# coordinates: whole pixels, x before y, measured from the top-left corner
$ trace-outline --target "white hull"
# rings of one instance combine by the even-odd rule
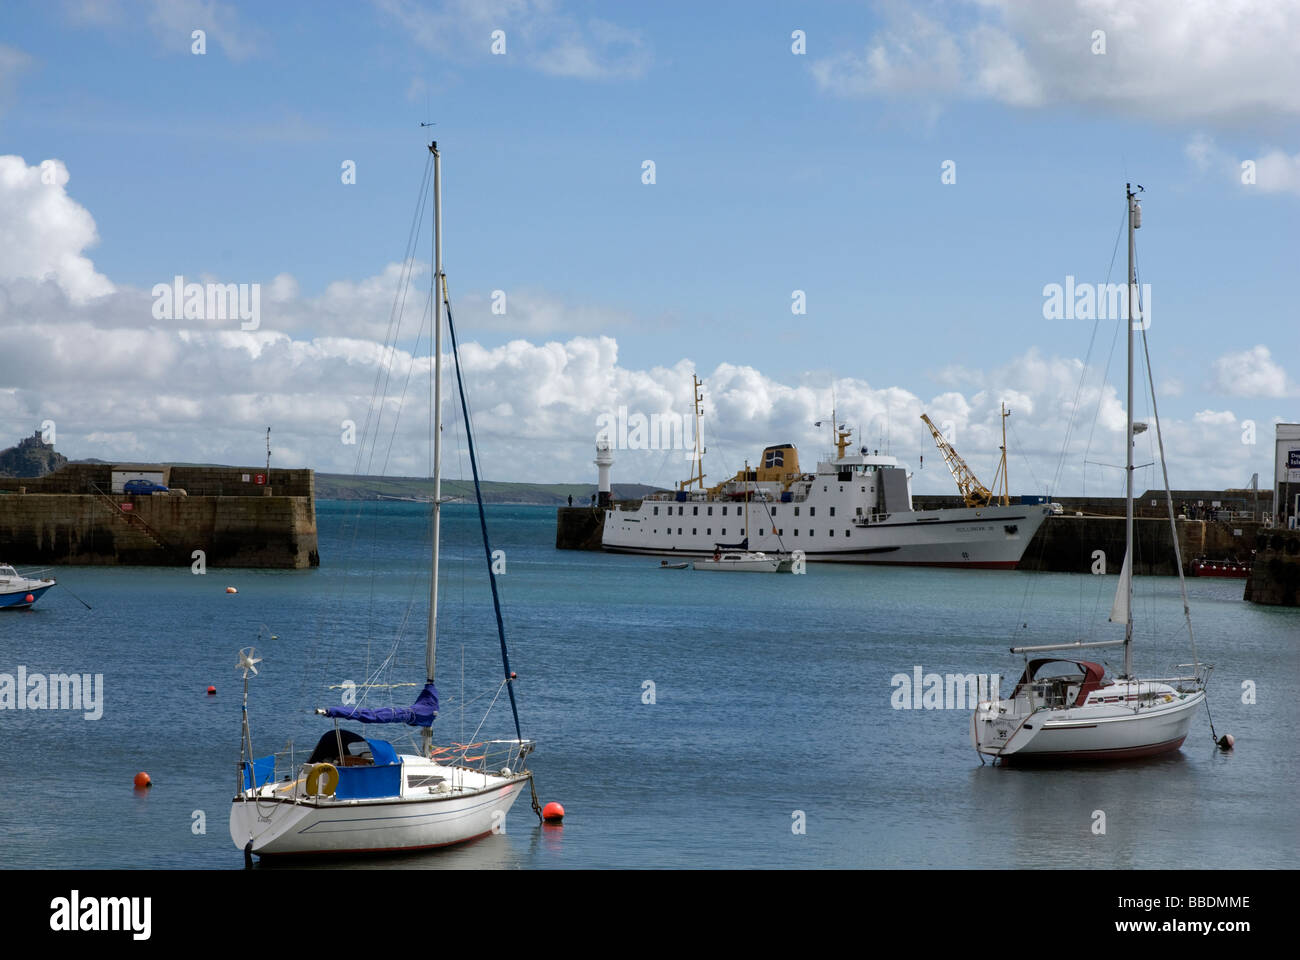
[[[403,788],[404,796],[353,800],[304,796],[301,779],[292,784],[271,783],[256,791],[246,791],[233,801],[230,822],[231,838],[241,850],[251,842],[250,852],[258,855],[331,854],[417,850],[452,845],[504,830],[506,814],[532,775],[527,773],[505,776],[460,768],[443,767],[415,757],[403,756],[404,783],[414,769],[422,776],[441,774],[457,786],[445,793],[434,793],[428,787]]]
[[[601,545],[608,551],[671,556],[712,556],[717,541],[743,536],[743,510],[749,510],[749,549],[771,553],[801,551],[809,561],[1011,569],[1016,566],[1051,508],[1041,505],[1015,505],[895,513],[880,521],[862,524],[855,520],[853,509],[838,508],[836,517],[829,516],[829,502],[810,519],[805,506],[797,520],[789,503],[768,504],[776,513],[770,517],[762,504],[730,505],[727,521],[720,515],[722,504],[702,502],[644,501],[635,511],[607,510]],[[706,513],[712,506],[715,516]]]
[[[708,559],[694,561],[693,568],[698,571],[775,573],[782,564],[781,558],[770,557],[760,552],[744,554],[724,554],[720,557],[712,557]]]
[[[1041,760],[1083,760],[1136,758],[1177,750],[1185,739],[1196,711],[1204,701],[1203,691],[1180,695],[1170,687],[1143,683],[1149,689],[1154,686],[1169,691],[1148,705],[1096,704],[1064,708],[1042,708],[1027,713],[1021,700],[981,705],[971,717],[971,743],[982,754],[1006,759]]]

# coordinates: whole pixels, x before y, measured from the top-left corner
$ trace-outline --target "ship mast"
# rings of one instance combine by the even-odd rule
[[[695,467],[691,477],[678,483],[678,490],[686,490],[697,484],[702,492],[705,488],[703,482],[706,475],[703,472],[702,459],[703,453],[708,452],[703,448],[700,429],[702,394],[701,389],[702,383],[694,373],[693,376],[694,444],[694,451],[693,456]]]
[[[442,275],[440,154],[435,140],[428,145],[434,159],[434,259],[433,292],[434,309],[433,368],[433,483],[431,571],[426,654],[426,682],[434,682],[436,670],[436,641],[440,524],[440,512],[442,385],[441,363],[442,341],[441,309],[442,301],[441,293]],[[431,728],[425,727],[422,733],[427,755],[432,735]]]
[[[1125,607],[1125,678],[1131,677],[1133,619],[1132,614],[1132,590],[1134,514],[1133,491],[1133,470],[1134,423],[1133,414],[1134,390],[1134,354],[1133,321],[1135,314],[1135,291],[1136,285],[1134,232],[1140,225],[1140,208],[1131,184],[1126,184],[1126,198],[1128,210],[1128,307],[1126,316],[1128,373],[1127,380],[1126,468],[1126,508],[1125,521],[1126,549],[1124,566],[1121,573],[1127,580],[1121,587],[1125,592],[1123,600]]]

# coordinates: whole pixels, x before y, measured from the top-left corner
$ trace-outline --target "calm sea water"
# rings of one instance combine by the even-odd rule
[[[1020,662],[1006,651],[1017,628],[1026,643],[1113,636],[1105,620],[1115,579],[1079,575],[811,566],[805,577],[659,571],[656,560],[555,550],[551,508],[495,507],[488,512],[496,547],[505,551],[503,598],[524,733],[540,742],[533,761],[541,801],[560,800],[569,812],[562,828],[541,828],[522,798],[502,834],[451,850],[322,866],[456,868],[725,867],[1296,867],[1300,860],[1294,799],[1300,787],[1300,611],[1243,604],[1241,581],[1189,580],[1200,653],[1216,666],[1209,693],[1215,726],[1238,740],[1234,753],[1216,751],[1203,713],[1179,754],[1121,765],[1028,770],[982,766],[968,742],[966,710],[895,710],[890,679],[900,673],[1001,673],[1013,682]],[[326,727],[310,710],[338,701],[328,685],[360,681],[392,652],[391,682],[423,679],[427,516],[420,504],[318,503],[322,567],[309,571],[57,568],[60,585],[31,611],[0,614],[0,671],[103,673],[104,716],[92,721],[73,711],[0,711],[0,775],[11,788],[0,813],[3,863],[11,867],[241,868],[227,825],[240,743],[238,649],[254,643],[265,658],[249,692],[255,751],[308,750]],[[439,741],[461,740],[460,684],[474,701],[466,712],[469,737],[500,676],[497,645],[474,509],[454,505],[445,512],[438,675],[444,707],[436,728]],[[1141,632],[1135,664],[1153,672],[1188,659],[1175,580],[1140,577],[1136,617],[1162,626]],[[509,709],[498,703],[481,735],[510,735]],[[153,776],[152,790],[134,792],[131,778],[141,769]],[[1094,834],[1095,810],[1104,812],[1106,833]],[[1257,702],[1242,702],[1248,680]]]

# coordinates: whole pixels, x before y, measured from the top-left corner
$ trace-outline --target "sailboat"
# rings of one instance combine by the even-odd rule
[[[507,812],[533,779],[525,763],[535,744],[521,735],[494,573],[472,436],[466,431],[478,500],[479,516],[500,637],[504,676],[501,685],[509,694],[517,738],[434,747],[431,729],[439,707],[435,683],[441,483],[442,343],[442,306],[445,302],[462,410],[469,424],[454,324],[442,266],[441,225],[441,160],[436,141],[429,145],[433,167],[434,211],[434,424],[431,576],[424,685],[410,707],[331,706],[315,712],[333,720],[306,761],[295,765],[291,756],[283,777],[274,754],[255,759],[248,718],[248,681],[261,659],[252,647],[241,651],[238,666],[244,677],[243,720],[237,792],[231,805],[230,837],[250,864],[252,856],[408,851],[457,844],[503,830]],[[419,752],[399,753],[389,740],[364,735],[339,727],[340,720],[420,730]]]
[[[693,562],[693,568],[697,571],[753,572],[762,573],[789,572],[792,568],[792,561],[788,558],[773,556],[761,551],[748,550],[750,505],[749,492],[749,467],[746,461],[744,473],[746,478],[745,499],[745,538],[740,544],[716,544],[713,556]]]
[[[1025,669],[1009,698],[979,702],[970,720],[970,739],[978,754],[1009,762],[1033,761],[1112,760],[1151,756],[1178,750],[1186,738],[1195,713],[1205,703],[1205,689],[1210,667],[1197,658],[1176,530],[1173,541],[1193,662],[1175,667],[1190,674],[1157,678],[1137,678],[1132,669],[1133,619],[1132,615],[1134,531],[1133,464],[1134,436],[1145,426],[1133,424],[1135,290],[1134,232],[1141,224],[1139,200],[1131,185],[1126,185],[1129,263],[1127,428],[1126,433],[1126,550],[1109,621],[1124,624],[1124,639],[1016,647],[1011,652],[1028,656]],[[1090,647],[1124,646],[1124,674],[1106,678],[1103,666],[1093,661],[1051,655]],[[1162,441],[1160,449],[1171,529],[1174,519]]]

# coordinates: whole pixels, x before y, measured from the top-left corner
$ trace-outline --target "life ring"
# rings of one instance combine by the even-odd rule
[[[327,796],[333,796],[339,781],[339,774],[336,767],[328,763],[318,763],[312,767],[306,779],[306,793],[310,796],[322,795]],[[326,778],[323,790],[319,782],[322,775]]]

